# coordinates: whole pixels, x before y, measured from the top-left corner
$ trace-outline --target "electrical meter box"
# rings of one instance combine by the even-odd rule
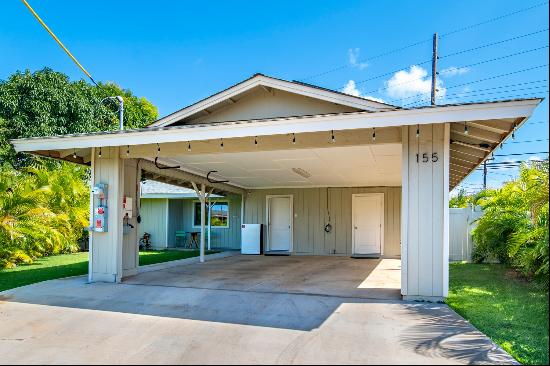
[[[95,232],[108,232],[108,209],[107,205],[108,191],[108,184],[98,184],[92,188],[93,200],[93,221],[91,225],[90,229]]]

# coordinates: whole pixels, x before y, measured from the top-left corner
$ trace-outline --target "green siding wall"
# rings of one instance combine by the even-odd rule
[[[140,213],[142,219],[139,225],[139,237],[141,238],[144,232],[151,234],[151,240],[153,248],[158,249],[162,249],[167,247],[166,235],[167,223],[167,211],[168,199],[157,199],[141,198]]]
[[[211,230],[212,239],[211,240],[211,249],[240,249],[241,239],[241,222],[240,218],[241,214],[241,197],[237,195],[231,195],[224,198],[217,199],[220,201],[229,201],[229,228],[217,228],[213,227]],[[193,202],[198,202],[198,199],[181,199],[182,205],[182,220],[183,230],[188,231],[200,231],[200,227],[193,227]]]
[[[309,188],[253,190],[247,197],[245,203],[245,223],[260,223],[265,225],[266,213],[266,195],[293,195],[294,221],[294,252],[298,254],[328,255],[333,254],[350,255],[352,251],[352,194],[365,193],[384,193],[384,256],[400,256],[401,200],[401,187],[365,187],[363,188],[329,188],[327,193],[327,188]],[[324,231],[325,224],[328,220],[327,205],[327,195],[329,202],[332,230],[329,234]],[[264,230],[264,244],[266,241],[266,230]]]

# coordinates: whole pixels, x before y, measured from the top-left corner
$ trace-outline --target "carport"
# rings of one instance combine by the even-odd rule
[[[92,186],[106,185],[107,230],[91,231],[89,281],[117,282],[137,273],[138,263],[137,241],[139,181],[146,178],[195,189],[201,201],[201,232],[205,231],[205,204],[209,194],[225,195],[229,193],[241,195],[240,222],[266,224],[266,249],[279,248],[275,238],[288,237],[288,247],[283,247],[292,255],[352,255],[362,250],[382,256],[401,257],[401,294],[408,299],[440,300],[448,294],[448,193],[488,157],[494,149],[527,119],[541,100],[534,99],[403,109],[297,83],[256,75],[250,79],[173,114],[144,129],[22,139],[13,141],[17,150],[89,165],[92,169]],[[276,227],[273,211],[276,206],[289,208],[288,229]],[[91,194],[91,221],[95,224],[93,213],[98,197]],[[201,235],[201,261],[204,261],[204,235]],[[133,198],[131,207],[124,206],[128,198]],[[372,207],[383,206],[376,215]],[[124,217],[127,210],[132,210],[131,217]]]

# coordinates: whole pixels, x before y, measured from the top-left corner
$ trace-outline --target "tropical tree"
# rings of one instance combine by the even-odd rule
[[[479,219],[473,234],[475,245],[473,255],[474,261],[481,262],[492,258],[504,263],[509,263],[514,266],[527,277],[536,277],[544,283],[548,283],[549,265],[549,255],[548,251],[549,241],[548,231],[549,199],[549,177],[548,160],[544,162],[536,162],[522,165],[518,179],[509,182],[499,189],[483,191],[475,201],[484,209],[484,215]]]

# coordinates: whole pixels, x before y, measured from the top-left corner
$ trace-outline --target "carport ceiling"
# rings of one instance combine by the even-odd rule
[[[227,179],[232,184],[247,188],[296,187],[337,186],[401,186],[401,162],[402,148],[400,143],[389,144],[303,149],[263,151],[193,155],[185,154],[163,159],[167,164],[180,165],[182,169],[201,175],[205,175],[210,171],[216,170],[215,179]]]

